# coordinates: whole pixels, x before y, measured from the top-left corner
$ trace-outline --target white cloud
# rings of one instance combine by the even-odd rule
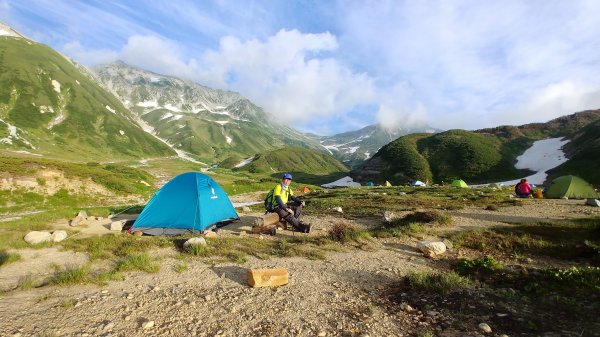
[[[414,98],[414,94],[406,83],[400,83],[391,88],[379,97],[380,105],[376,115],[376,119],[379,124],[386,129],[393,130],[399,127],[413,127],[419,125],[423,125],[427,123],[427,112],[423,103]]]
[[[375,90],[373,79],[367,75],[355,72],[327,54],[336,50],[338,46],[336,38],[329,33],[311,34],[304,34],[296,30],[282,30],[265,41],[253,40],[241,41],[233,37],[222,38],[219,49],[210,51],[202,55],[201,70],[198,79],[203,83],[211,83],[216,86],[231,88],[238,91],[288,123],[305,123],[318,118],[344,114],[355,106],[372,102]]]
[[[600,90],[597,86],[593,86],[578,82],[568,80],[546,86],[532,95],[523,105],[519,106],[514,110],[495,117],[498,123],[507,118],[518,123],[525,123],[533,121],[545,121],[575,112],[591,109],[597,109],[600,105]]]
[[[83,47],[79,41],[73,41],[64,45],[63,48],[64,53],[68,55],[72,58],[78,62],[85,64],[97,64],[108,63],[117,60],[119,56],[119,53],[115,51],[107,49],[95,50],[90,50]]]

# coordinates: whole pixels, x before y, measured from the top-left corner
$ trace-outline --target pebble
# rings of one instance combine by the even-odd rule
[[[484,323],[480,323],[478,326],[478,328],[482,331],[486,333],[491,333],[492,331],[491,327],[488,324]]]
[[[107,294],[108,292],[108,290],[102,290],[101,293],[103,294]]]
[[[145,329],[151,329],[153,326],[154,328],[155,322],[153,321],[146,321],[142,323],[142,328]]]
[[[317,336],[322,337],[326,336],[328,334],[324,331],[320,331],[322,332],[319,332]]]

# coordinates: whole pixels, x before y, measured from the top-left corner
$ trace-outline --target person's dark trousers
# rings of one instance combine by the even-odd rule
[[[299,219],[301,215],[302,209],[302,205],[298,203],[289,203],[287,208],[291,208],[294,212],[294,216],[293,216],[288,212],[280,208],[275,209],[275,212],[288,223],[298,230],[301,230],[302,227],[301,227]]]
[[[531,195],[533,194],[531,193],[527,194],[523,193],[517,193],[518,197],[521,198],[527,198]]]

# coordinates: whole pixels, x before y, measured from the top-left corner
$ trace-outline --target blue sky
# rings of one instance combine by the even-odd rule
[[[30,38],[48,45],[89,66],[119,60],[160,73],[184,77],[211,87],[237,91],[279,118],[301,130],[325,135],[353,130],[376,122],[390,128],[425,123],[442,129],[457,128],[472,129],[501,125],[543,121],[582,110],[600,108],[600,1],[553,0],[427,1],[311,1],[305,0],[225,1],[148,1],[0,0],[0,19]]]

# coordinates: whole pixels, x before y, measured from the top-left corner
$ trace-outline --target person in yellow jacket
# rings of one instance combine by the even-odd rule
[[[300,221],[300,217],[302,212],[302,207],[305,203],[301,199],[293,195],[293,191],[290,186],[292,179],[292,175],[289,173],[284,173],[281,183],[275,186],[269,193],[265,201],[265,207],[267,212],[275,212],[283,219],[297,230],[304,233],[309,233],[311,226]]]

